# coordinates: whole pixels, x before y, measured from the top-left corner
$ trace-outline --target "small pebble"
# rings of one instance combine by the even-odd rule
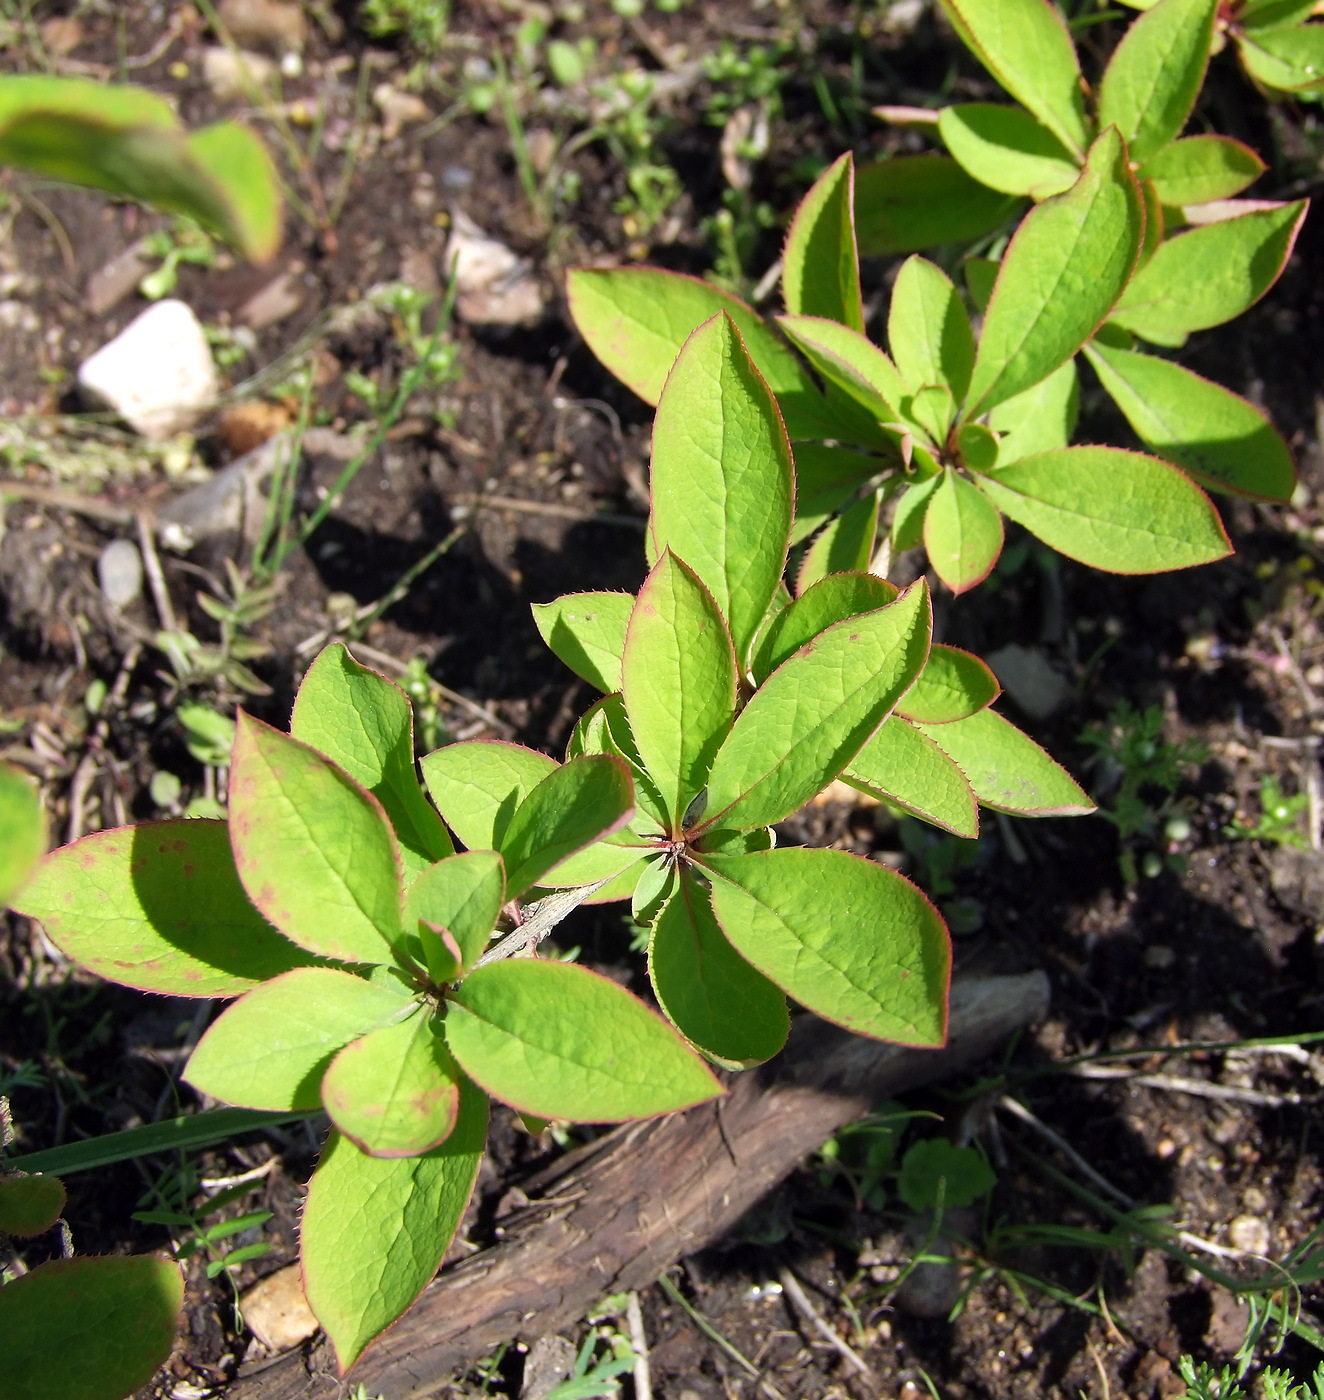
[[[1235,1218],[1230,1224],[1228,1230],[1228,1238],[1233,1247],[1256,1255],[1268,1256],[1271,1241],[1268,1223],[1262,1218],[1254,1215],[1244,1214]]]
[[[133,542],[125,539],[117,539],[106,545],[99,558],[97,568],[99,585],[108,602],[118,611],[126,607],[141,595],[143,580],[143,564],[138,548]]]

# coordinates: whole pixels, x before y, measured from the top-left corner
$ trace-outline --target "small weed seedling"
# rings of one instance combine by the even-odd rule
[[[1260,817],[1253,823],[1239,819],[1224,828],[1224,835],[1231,839],[1259,840],[1268,842],[1276,846],[1288,846],[1303,850],[1309,848],[1309,840],[1303,828],[1310,802],[1308,792],[1301,792],[1289,797],[1282,790],[1274,773],[1264,773],[1259,793]]]
[[[1296,477],[1286,446],[1258,408],[1178,365],[1131,349],[1134,334],[1176,345],[1187,331],[1229,319],[1254,301],[1279,273],[1306,207],[1300,203],[1209,226],[1150,249],[1153,227],[1126,143],[1112,126],[1095,138],[1073,183],[1029,212],[998,263],[970,264],[972,297],[985,314],[977,341],[962,294],[938,267],[916,256],[905,263],[894,284],[888,322],[889,355],[865,337],[854,225],[854,173],[849,155],[832,165],[806,196],[787,235],[782,280],[786,310],[775,331],[739,300],[695,278],[647,267],[571,272],[568,285],[571,315],[602,363],[644,398],[656,404],[686,329],[722,310],[731,316],[776,399],[796,449],[798,493],[793,541],[804,546],[795,584],[801,593],[828,573],[869,567],[882,506],[894,502],[890,542],[898,550],[922,543],[939,578],[959,593],[984,580],[1002,552],[1004,515],[1072,559],[1115,572],[1144,574],[1221,559],[1230,549],[1216,512],[1199,484],[1243,497],[1287,499]],[[1154,455],[1102,446],[1072,446],[1079,395],[1075,356],[1083,351]],[[1205,286],[1237,289],[1207,314],[1191,308]]]

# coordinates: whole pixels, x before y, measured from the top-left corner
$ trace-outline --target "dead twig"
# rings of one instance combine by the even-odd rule
[[[778,1277],[784,1291],[796,1310],[831,1347],[838,1352],[851,1368],[862,1376],[872,1376],[872,1370],[853,1348],[840,1337],[835,1332],[817,1310],[789,1268],[783,1264],[778,1270]]]
[[[136,517],[138,538],[146,574],[161,628],[168,633],[178,631],[176,618],[156,546],[153,521],[147,512],[141,510]]]
[[[633,1376],[635,1400],[652,1400],[651,1372],[647,1339],[638,1292],[631,1289],[627,1297],[626,1320],[631,1344],[635,1357]]]
[[[104,522],[122,526],[133,525],[137,517],[134,511],[126,507],[113,505],[75,492],[31,483],[2,480],[0,484],[0,504],[7,499],[27,501],[57,509],[65,509]]]

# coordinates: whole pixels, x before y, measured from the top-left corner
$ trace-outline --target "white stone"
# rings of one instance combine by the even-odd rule
[[[138,548],[131,540],[115,539],[105,546],[99,558],[97,568],[99,584],[104,595],[113,608],[120,610],[134,601],[141,594],[143,579],[143,562]]]
[[[86,397],[118,414],[136,431],[150,440],[163,440],[192,426],[213,403],[220,384],[203,328],[190,308],[181,301],[170,299],[157,302],[81,365],[77,380]]]

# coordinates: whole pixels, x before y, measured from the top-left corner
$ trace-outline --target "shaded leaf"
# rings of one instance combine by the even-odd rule
[[[977,801],[960,768],[934,741],[896,713],[889,717],[842,774],[846,783],[903,808],[909,812],[960,837],[971,838],[978,836],[979,826]]]
[[[1324,88],[1324,25],[1305,24],[1280,29],[1254,28],[1239,35],[1238,48],[1245,69],[1253,79],[1272,90],[1313,94]]]
[[[782,291],[788,313],[828,318],[863,333],[864,325],[854,225],[854,166],[849,152],[828,167],[801,201],[788,233],[783,256]]]
[[[424,757],[421,764],[426,787],[444,818],[468,850],[499,849],[515,811],[531,790],[559,766],[553,758],[524,747],[500,741],[473,741],[448,745]]]
[[[755,679],[759,684],[803,645],[833,624],[887,605],[896,600],[899,591],[895,586],[876,576],[860,572],[843,572],[828,575],[816,582],[792,604],[777,615],[760,639],[752,667]]]
[[[35,786],[10,764],[0,763],[0,907],[6,905],[40,859],[46,845],[46,821]]]
[[[451,1050],[466,1072],[498,1099],[541,1117],[577,1121],[623,1121],[678,1110],[717,1096],[721,1086],[674,1030],[622,987],[578,965],[534,959],[509,959],[479,968],[458,986],[447,1009],[446,1036]]]
[[[1171,465],[1144,454],[1103,447],[1077,447],[1027,458],[982,479],[982,487],[1003,512],[1060,553],[1095,567],[1119,573],[1148,573],[1193,566],[1225,557],[1231,548],[1215,508],[1201,489]]]
[[[299,1229],[305,1291],[312,1309],[334,1345],[341,1370],[348,1369],[369,1342],[404,1313],[435,1274],[466,1209],[482,1157],[487,1131],[487,1099],[475,1086],[463,1082],[456,1128],[440,1146],[421,1156],[396,1160],[368,1157],[338,1133],[332,1131],[310,1183]]]
[[[894,282],[888,325],[889,344],[899,372],[913,389],[934,385],[945,387],[957,402],[963,398],[969,385],[975,350],[969,319],[954,285],[941,269],[917,256],[907,259]]]
[[[796,575],[797,592],[802,595],[823,578],[837,573],[865,571],[872,560],[880,505],[879,492],[871,492],[832,520],[811,543]]]
[[[779,323],[790,339],[806,356],[817,371],[881,422],[898,418],[898,406],[908,392],[898,370],[886,354],[860,333],[847,326],[818,317],[788,315],[779,318]]]
[[[635,600],[629,594],[615,592],[593,592],[566,595],[546,604],[534,604],[532,610],[535,623],[548,647],[577,675],[606,694],[621,689],[621,657],[624,647],[626,626]]]
[[[965,169],[989,187],[1008,195],[1027,196],[1039,200],[1062,192],[1076,182],[1080,164],[1049,129],[1021,108],[995,104],[973,103],[945,107],[939,116],[938,130],[946,147]]]
[[[371,1029],[404,1015],[411,1003],[404,987],[391,988],[332,968],[306,968],[276,977],[229,1006],[200,1039],[185,1068],[184,1079],[202,1092],[236,1106],[264,1110],[312,1109],[319,1107],[321,1078],[336,1052]]]
[[[1074,359],[1069,359],[1034,386],[1000,403],[989,416],[989,425],[1000,434],[997,461],[1004,466],[1028,456],[1068,446],[1074,433],[1079,411],[1079,379]]]
[[[862,257],[879,257],[914,252],[946,244],[969,243],[993,231],[1016,212],[1017,200],[992,190],[969,175],[955,160],[941,154],[899,155],[859,166],[856,175],[856,236]]]
[[[141,990],[196,997],[233,996],[310,961],[307,954],[279,934],[254,907],[238,878],[226,823],[212,820],[175,820],[102,831],[49,854],[14,904],[20,913],[39,920],[54,943],[71,958],[100,976]]]
[[[949,723],[979,712],[995,700],[1002,690],[993,672],[981,659],[967,651],[944,644],[936,644],[931,647],[924,667],[916,681],[897,702],[896,713],[909,719],[927,723]]]
[[[742,958],[731,945],[713,915],[708,889],[688,870],[654,922],[649,943],[649,975],[662,1010],[688,1040],[716,1062],[736,1070],[768,1060],[783,1047],[790,1029],[785,994]]]
[[[936,909],[916,887],[890,869],[840,850],[792,848],[738,856],[704,856],[703,867],[713,875],[712,905],[720,926],[739,953],[793,998],[822,1017],[862,1035],[909,1045],[942,1045],[946,1038],[950,948],[946,929]]]
[[[836,445],[801,443],[794,448],[794,464],[796,489],[795,520],[791,536],[791,545],[798,543],[819,528],[842,509],[861,487],[885,466],[880,459]]]
[[[60,1216],[65,1206],[66,1196],[64,1185],[57,1176],[16,1175],[0,1177],[0,1234],[25,1237],[38,1235],[49,1229]]]

